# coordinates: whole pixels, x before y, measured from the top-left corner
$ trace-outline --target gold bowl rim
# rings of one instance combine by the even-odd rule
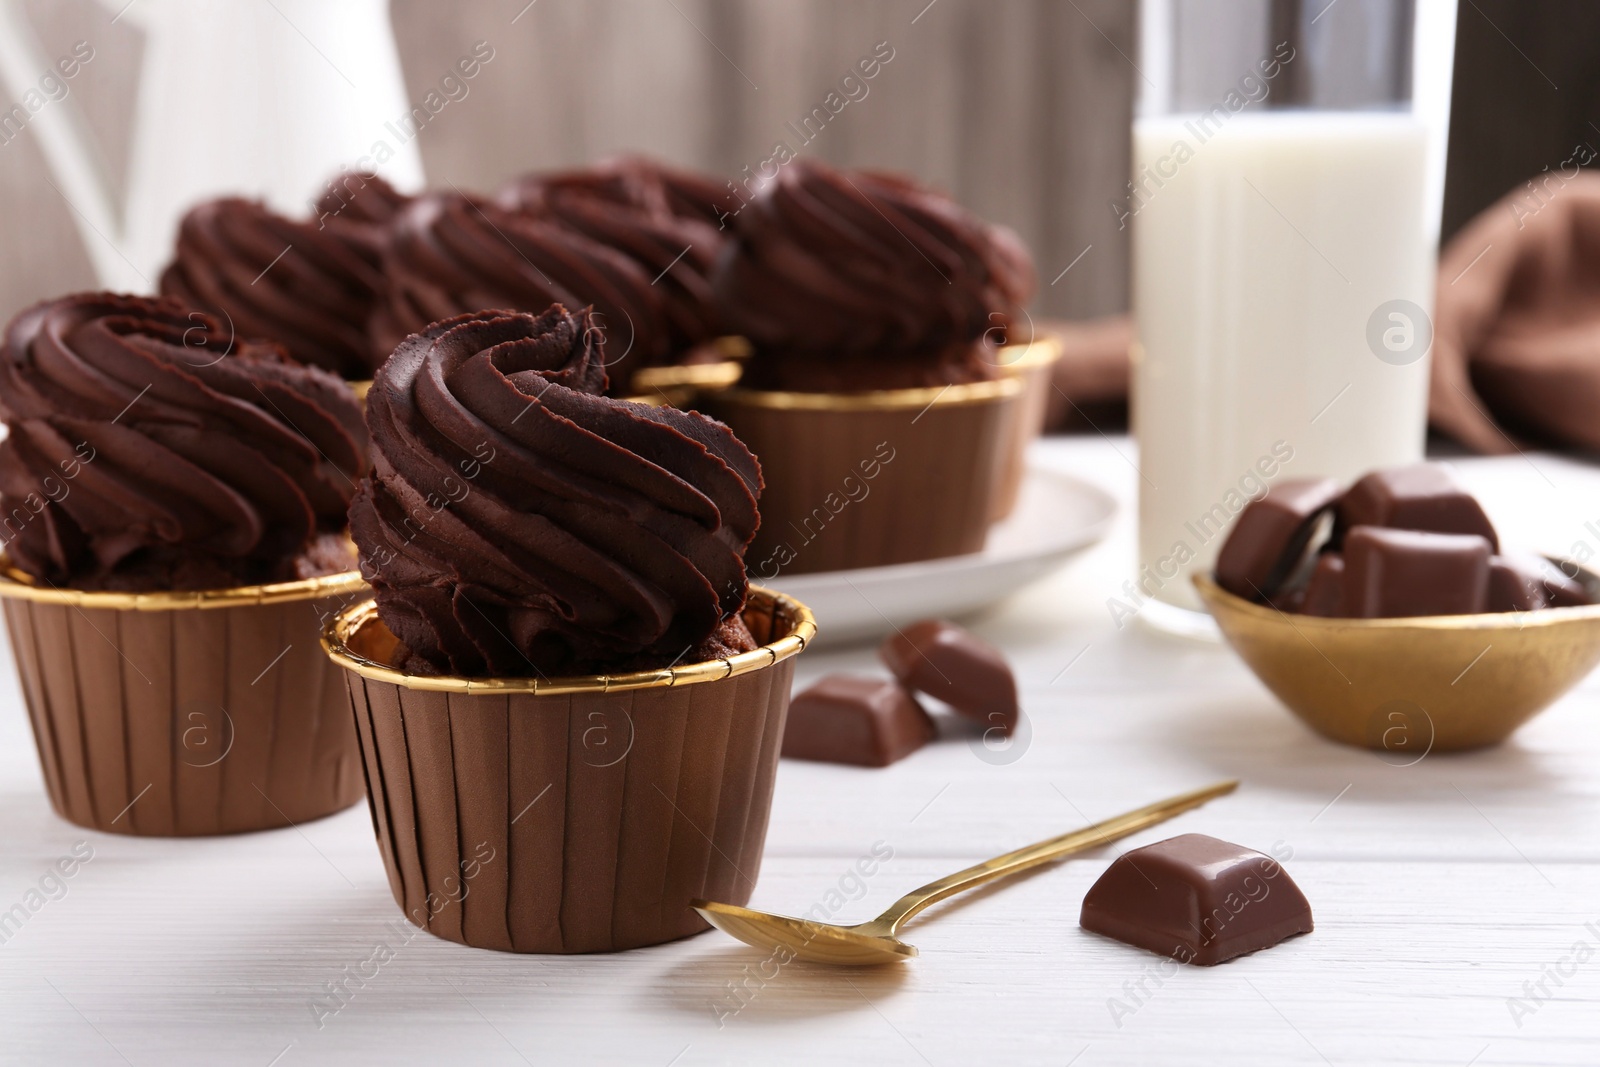
[[[1350,630],[1391,631],[1419,630],[1430,631],[1522,629],[1558,625],[1570,621],[1600,618],[1600,604],[1531,610],[1463,615],[1413,616],[1378,618],[1328,617],[1286,613],[1275,607],[1255,603],[1220,587],[1208,573],[1196,573],[1190,578],[1204,600],[1215,599],[1232,611],[1254,618],[1276,622],[1288,621],[1294,626],[1315,631]],[[1576,566],[1592,590],[1600,581],[1594,574],[1570,561],[1547,557],[1553,564]]]
[[[358,570],[287,582],[203,590],[130,592],[77,589],[39,585],[35,579],[16,568],[7,557],[0,555],[0,597],[93,609],[152,611],[225,608],[299,601],[346,595],[367,588],[367,583]]]
[[[615,692],[651,688],[670,688],[721,680],[765,669],[801,652],[814,640],[816,626],[813,614],[803,603],[776,591],[752,584],[748,587],[751,600],[767,600],[775,611],[789,612],[794,622],[788,634],[751,651],[719,659],[648,671],[546,678],[474,678],[409,674],[360,655],[348,643],[361,628],[378,620],[376,601],[369,599],[341,610],[325,623],[320,641],[334,663],[365,678],[411,689],[475,695],[501,695],[519,693],[550,695]]]
[[[1002,355],[1012,348],[1016,350],[1016,357],[1007,362],[999,362],[992,364],[1003,373],[1019,374],[1025,371],[1054,364],[1064,356],[1064,344],[1059,336],[1052,334],[1044,334],[1025,344],[1003,346],[996,351]]]
[[[717,400],[753,407],[774,409],[838,411],[924,409],[934,407],[968,406],[996,402],[1021,394],[1022,383],[1016,375],[1005,375],[998,378],[978,382],[854,393],[809,392],[747,389],[736,386],[717,393]]]

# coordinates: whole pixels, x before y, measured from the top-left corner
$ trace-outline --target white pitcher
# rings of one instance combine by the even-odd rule
[[[262,198],[276,210],[301,217],[329,179],[385,145],[380,173],[401,191],[416,191],[424,179],[415,139],[402,143],[386,125],[409,112],[386,0],[102,0],[108,15],[134,21],[145,32],[144,55],[137,91],[125,202],[119,204],[74,95],[47,103],[30,117],[24,136],[36,137],[70,210],[103,286],[120,291],[153,292],[160,269],[171,257],[177,224],[185,211],[200,199],[231,194]],[[19,0],[0,0],[0,78],[12,100],[20,100],[56,62],[38,43]]]

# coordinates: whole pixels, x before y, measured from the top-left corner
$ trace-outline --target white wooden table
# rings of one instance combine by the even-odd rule
[[[14,679],[0,687],[0,911],[25,897],[58,858],[92,847],[93,857],[0,948],[0,1063],[282,1064],[410,1062],[667,1064],[777,1062],[1144,1064],[1597,1064],[1600,1052],[1600,674],[1493,752],[1427,758],[1409,768],[1317,739],[1291,719],[1224,648],[1113,626],[1104,603],[1133,572],[1131,510],[1108,541],[975,625],[1013,658],[1034,735],[1014,763],[985,762],[955,735],[884,771],[783,763],[755,905],[795,914],[830,901],[848,921],[870,916],[905,889],[994,853],[1229,775],[1244,780],[1239,793],[1133,839],[1134,844],[1195,830],[1279,853],[1315,909],[1316,933],[1217,968],[1161,972],[1158,958],[1079,930],[1081,896],[1113,855],[1108,849],[939,906],[906,931],[924,955],[907,966],[854,974],[793,963],[765,981],[757,955],[715,932],[672,945],[605,957],[515,957],[402,934],[364,806],[302,828],[221,840],[142,841],[80,831],[49,811]],[[1547,455],[1461,463],[1509,542],[1566,554],[1580,540],[1600,552],[1600,470]],[[1079,439],[1043,445],[1045,456],[1131,500],[1130,443]],[[799,684],[828,670],[874,668],[870,649],[807,653]],[[337,1014],[317,1016],[330,982],[356,990]],[[852,867],[876,848],[894,855],[865,880]],[[394,955],[360,983],[344,976],[364,972],[380,943]]]

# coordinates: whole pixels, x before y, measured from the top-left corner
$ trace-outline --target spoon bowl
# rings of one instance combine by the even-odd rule
[[[887,925],[876,919],[855,926],[845,927],[762,912],[740,906],[696,900],[695,909],[715,927],[747,944],[775,950],[787,949],[797,958],[828,964],[853,966],[900,962],[919,955],[915,946],[895,938]]]

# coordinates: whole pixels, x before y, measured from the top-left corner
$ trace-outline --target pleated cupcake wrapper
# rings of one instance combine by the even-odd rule
[[[350,651],[394,646],[370,605],[350,610],[331,625],[325,640],[344,671],[360,737],[374,828],[396,901],[409,920],[439,937],[476,947],[531,953],[605,952],[671,941],[708,928],[688,902],[697,896],[739,904],[748,902],[758,876],[794,667],[793,656],[815,633],[803,605],[754,589],[746,618],[758,639],[772,638],[761,653],[627,678],[483,683],[420,677],[413,684]]]
[[[0,581],[6,621],[51,803],[62,818],[91,829],[142,836],[214,835],[281,827],[332,814],[359,801],[363,787],[356,733],[347,710],[341,677],[318,647],[321,624],[363,587],[358,575],[202,594],[86,594],[40,589],[13,573]]]
[[[1010,347],[1000,350],[1005,360],[1001,367],[1002,372],[1017,378],[1022,384],[1019,414],[1013,423],[1012,435],[1004,450],[991,518],[997,522],[1009,516],[1017,505],[1026,470],[1027,447],[1042,433],[1047,414],[1054,370],[1063,352],[1059,337],[1044,337],[1020,347],[1018,352],[1010,353]]]
[[[760,459],[766,485],[760,500],[761,526],[746,558],[752,578],[887,565],[979,552],[984,545],[1002,475],[1022,411],[1020,380],[1008,377],[994,381],[938,388],[855,394],[813,394],[727,390],[706,403]]]

